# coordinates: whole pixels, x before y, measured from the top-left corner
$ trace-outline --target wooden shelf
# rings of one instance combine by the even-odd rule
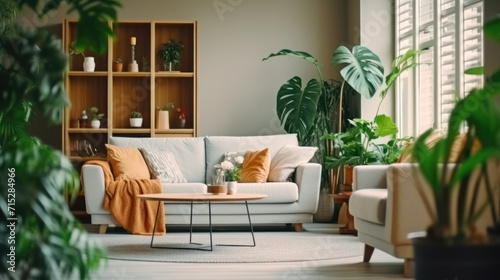
[[[180,78],[184,77],[187,78],[194,77],[194,73],[190,72],[176,72],[172,73],[167,71],[163,71],[159,72],[155,72],[155,76],[158,77],[182,77]]]
[[[103,76],[103,77],[107,76],[108,72],[104,71],[87,72],[83,71],[69,71],[68,74],[71,77],[75,76],[82,77],[90,77]]]
[[[68,131],[68,133],[107,133],[108,131],[108,129],[106,128],[97,128],[99,129],[91,128],[69,128]]]
[[[138,134],[151,133],[151,129],[147,128],[113,128],[112,131],[115,134]]]
[[[66,108],[64,113],[63,146],[64,152],[75,165],[94,159],[106,159],[106,146],[112,136],[138,137],[196,137],[198,132],[198,21],[123,21],[116,23],[109,22],[109,26],[115,31],[116,38],[108,38],[107,51],[103,54],[95,54],[89,50],[85,51],[85,55],[94,57],[96,65],[95,72],[83,72],[83,56],[77,55],[69,56],[69,70],[65,74],[65,89],[72,104],[72,108]],[[164,71],[163,61],[158,58],[157,54],[162,45],[172,39],[185,45],[180,54],[181,66],[175,71]],[[185,129],[176,129],[178,114],[174,111],[169,112],[169,124],[172,129],[156,131],[153,127],[157,124],[156,108],[171,102],[178,108],[182,108],[186,116]],[[90,107],[97,107],[104,116],[99,129],[87,128],[76,128],[84,109],[91,120]],[[63,49],[68,55],[71,44],[77,37],[77,21],[66,19],[63,25]],[[131,57],[131,37],[136,37],[135,58],[139,67],[139,72],[127,72]],[[130,128],[129,116],[135,111],[143,113],[143,128]],[[80,157],[78,152],[82,145],[88,145],[100,156],[90,157]],[[114,62],[119,56],[123,61],[125,72],[112,72]]]
[[[83,162],[91,160],[107,160],[107,157],[96,156],[90,157],[71,156],[70,156],[69,158],[71,161],[78,162]]]
[[[112,73],[113,77],[148,77],[152,74],[149,72],[114,72]]]
[[[154,133],[159,134],[189,134],[194,132],[194,129],[177,129],[159,130],[158,129],[154,131],[156,132]]]

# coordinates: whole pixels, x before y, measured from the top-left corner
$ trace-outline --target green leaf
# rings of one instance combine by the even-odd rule
[[[484,31],[486,36],[493,41],[498,42],[500,42],[500,16],[497,16],[495,19],[491,20],[484,24]]]
[[[382,137],[392,135],[397,133],[398,129],[390,117],[383,114],[381,115],[377,115],[374,120],[377,125],[375,132],[379,137]]]
[[[386,78],[386,88],[381,91],[380,95],[382,99],[386,96],[388,92],[394,83],[401,74],[407,70],[415,67],[419,65],[419,63],[416,63],[416,56],[422,52],[409,49],[405,54],[399,56],[393,61],[392,66],[392,70],[390,74]]]
[[[319,82],[315,79],[311,79],[302,91],[302,82],[300,77],[295,76],[295,77],[289,80],[283,85],[281,87],[277,95],[277,114],[286,131],[290,133],[298,133],[299,139],[303,139],[311,127],[315,118],[317,106],[317,104],[321,91]]]
[[[384,69],[381,61],[379,57],[367,48],[362,46],[354,46],[352,52],[345,46],[339,46],[334,52],[332,58],[332,64],[333,66],[345,64],[345,66],[341,69],[340,74],[350,86],[364,97],[368,99],[374,96],[375,92],[379,89],[383,81],[383,77]]]
[[[484,73],[484,67],[480,66],[481,67],[473,67],[468,69],[464,71],[465,74],[474,75],[483,75]]]
[[[295,51],[287,49],[283,49],[279,51],[280,52],[270,54],[268,57],[264,58],[263,57],[263,61],[267,60],[270,58],[278,56],[287,56],[299,58],[303,59],[312,63],[316,66],[318,67],[319,65],[318,61],[313,56],[306,52],[300,51]]]

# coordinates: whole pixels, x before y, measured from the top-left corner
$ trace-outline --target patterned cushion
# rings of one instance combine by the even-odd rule
[[[152,174],[157,178],[163,183],[186,183],[187,181],[184,177],[176,162],[175,158],[172,152],[168,151],[156,150],[158,149],[139,148],[144,157],[149,168]]]
[[[267,149],[256,151],[248,151],[246,152],[241,172],[241,178],[240,182],[249,183],[262,183],[266,182],[269,173],[270,163],[270,155],[269,148],[265,148]]]
[[[297,167],[301,164],[307,163],[314,155],[317,150],[317,147],[303,147],[287,145],[283,147],[273,159],[271,163],[268,181],[273,182],[283,182],[287,181],[290,176]]]

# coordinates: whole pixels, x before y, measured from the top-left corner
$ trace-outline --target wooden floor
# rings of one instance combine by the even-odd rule
[[[395,258],[376,249],[370,263],[362,263],[362,256],[338,260],[319,261],[249,264],[228,264],[170,263],[126,261],[109,260],[100,271],[93,275],[92,279],[120,280],[129,279],[201,279],[213,279],[224,280],[247,279],[251,280],[270,279],[302,280],[311,279],[403,279],[403,261]],[[304,224],[304,230],[315,232],[338,234],[338,226],[331,224]],[[90,232],[98,232],[98,227],[88,227]]]

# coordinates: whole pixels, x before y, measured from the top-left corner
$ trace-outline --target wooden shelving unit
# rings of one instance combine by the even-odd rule
[[[65,110],[63,133],[64,152],[74,163],[81,163],[93,159],[106,159],[105,145],[111,136],[144,137],[196,137],[198,133],[197,113],[198,109],[198,21],[122,21],[111,25],[116,34],[116,39],[108,39],[108,51],[102,55],[97,55],[87,51],[84,56],[93,56],[96,64],[95,72],[83,72],[83,56],[79,55],[70,56],[68,70],[65,77],[66,88],[72,107]],[[156,55],[161,44],[165,43],[171,38],[185,45],[181,55],[181,68],[176,72],[163,71],[162,61]],[[169,112],[171,130],[155,130],[155,109],[172,101],[176,107],[181,107],[186,114],[186,125],[183,129],[176,127],[177,112]],[[81,128],[77,125],[83,110],[87,110],[90,125],[91,117],[89,108],[94,106],[98,107],[99,111],[105,114],[99,129]],[[76,21],[65,19],[63,26],[63,36],[64,48],[67,54],[77,34]],[[128,72],[128,65],[131,60],[130,37],[136,37],[135,58],[139,66],[139,72]],[[140,111],[144,116],[142,128],[130,128],[129,118],[131,111]],[[113,61],[118,57],[122,58],[124,65],[123,72],[113,72]],[[92,155],[86,155],[81,150],[82,145],[90,146]]]

